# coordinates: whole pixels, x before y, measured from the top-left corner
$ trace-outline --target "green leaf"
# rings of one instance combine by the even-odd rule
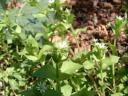
[[[4,77],[4,72],[0,70],[0,79]]]
[[[5,26],[6,28],[6,24],[0,23],[0,32]]]
[[[53,46],[51,45],[43,45],[42,49],[40,50],[39,55],[45,54],[49,53],[53,51]]]
[[[128,94],[128,88],[127,86],[124,90],[124,93],[127,94]]]
[[[16,79],[21,80],[22,80],[22,78],[21,74],[17,73],[14,73],[13,75]]]
[[[21,33],[21,29],[22,30],[20,26],[18,24],[16,27],[16,31],[15,29],[16,33]]]
[[[48,7],[49,1],[47,0],[40,0],[39,4],[40,6],[40,7],[44,8],[44,9]]]
[[[94,90],[89,90],[88,88],[84,87],[82,88],[78,91],[71,94],[73,95],[70,96],[96,96],[96,94]]]
[[[24,81],[19,81],[19,86],[25,86],[26,82]]]
[[[114,45],[110,43],[108,44],[112,51],[112,54],[117,54],[117,49],[115,45],[114,47]]]
[[[14,67],[9,67],[11,68],[7,68],[5,72],[7,76],[8,75],[12,75],[15,70]]]
[[[102,72],[102,73],[97,74],[97,78],[98,77],[101,79],[106,77],[107,75],[107,73],[106,72]]]
[[[39,59],[35,56],[29,55],[25,55],[27,59],[34,61],[37,61]]]
[[[34,91],[31,87],[31,90],[30,88],[26,90],[21,93],[22,95],[23,96],[36,96],[34,95]]]
[[[53,66],[52,64],[47,64],[45,65],[41,68],[37,70],[37,71],[33,73],[33,76],[40,78],[49,78],[53,80],[56,80],[56,76],[57,78],[56,74],[56,70]]]
[[[73,35],[75,36],[81,32],[86,32],[87,31],[87,27],[83,28],[79,28],[75,30],[74,29]]]
[[[53,46],[51,45],[43,45],[42,49],[39,51],[38,58],[42,60],[44,60],[45,56],[53,51]]]
[[[39,40],[43,35],[43,32],[38,32],[35,37],[37,39],[35,40]]]
[[[28,45],[34,48],[38,48],[38,44],[36,40],[35,41],[35,37],[34,39],[30,34],[29,36],[26,42],[27,42]]]
[[[71,96],[72,91],[72,87],[69,85],[65,85],[61,87],[61,92],[62,92],[64,96]]]
[[[9,78],[8,77],[4,77],[3,79],[7,84],[9,80]]]
[[[114,94],[110,95],[112,96],[124,96],[124,94],[120,93],[116,93]]]
[[[117,56],[111,55],[111,56],[106,58],[102,60],[103,66],[102,64],[103,69],[106,69],[107,67],[112,65],[118,63],[119,59],[119,57]]]
[[[126,53],[121,57],[121,61],[125,63],[128,63],[128,53]]]
[[[119,37],[122,30],[123,31],[124,31],[124,27],[127,21],[128,20],[126,20],[123,18],[119,16],[120,17],[116,17],[115,23],[112,27],[113,32],[115,33],[116,37]]]
[[[14,80],[13,79],[9,79],[9,83],[11,87],[11,89],[16,90],[14,89],[18,89],[18,83]]]
[[[13,43],[13,39],[12,36],[8,36],[7,38],[7,42],[8,44],[12,44]]]
[[[54,90],[48,89],[50,90],[47,90],[43,96],[63,96],[61,94]]]
[[[82,69],[82,65],[75,63],[71,61],[64,61],[61,67],[61,71],[62,73],[71,74],[76,73],[81,67]]]
[[[95,62],[89,61],[85,61],[83,64],[85,69],[90,70],[88,69],[93,69],[95,64],[93,63]]]
[[[28,39],[26,41],[26,46],[25,44],[26,51],[30,54],[36,54],[36,56],[39,50],[38,42],[37,42],[35,38],[30,35],[29,35]]]

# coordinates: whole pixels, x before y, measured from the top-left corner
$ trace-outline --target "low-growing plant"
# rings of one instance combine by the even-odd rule
[[[117,53],[116,47],[117,39],[119,38],[121,30],[126,26],[127,21],[122,18],[118,17],[112,27],[115,36],[114,41],[111,45],[100,40],[96,40],[92,41],[92,45],[91,51],[80,51],[71,58],[69,57],[70,45],[68,40],[66,38],[64,34],[71,31],[71,33],[76,39],[77,34],[82,31],[86,31],[86,28],[80,29],[73,29],[71,24],[74,16],[71,13],[69,9],[63,8],[63,4],[58,0],[28,0],[23,2],[23,5],[20,9],[16,8],[5,10],[1,18],[0,23],[0,95],[5,96],[127,96],[128,92],[127,82],[128,78],[127,69],[121,60],[127,62],[127,53],[120,58]],[[59,40],[52,40],[56,36],[60,37]],[[112,53],[108,53],[108,49],[112,49]],[[79,40],[76,45],[79,49]]]

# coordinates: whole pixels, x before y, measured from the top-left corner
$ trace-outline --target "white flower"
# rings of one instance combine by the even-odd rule
[[[44,93],[47,89],[46,83],[43,83],[39,82],[36,87],[39,92],[40,90],[40,93]]]
[[[104,43],[98,43],[100,42],[94,44],[96,45],[96,46],[101,49],[106,49],[106,47]]]
[[[123,20],[124,19],[120,16],[115,17],[119,20]]]
[[[96,47],[100,48],[101,49],[106,49],[108,47],[104,44],[106,43],[99,42],[97,41],[99,40],[95,39],[93,41]]]
[[[98,42],[98,39],[93,39],[94,44],[95,43]]]
[[[54,3],[55,0],[50,0],[47,2],[51,3]]]
[[[60,49],[67,48],[69,47],[68,44],[67,40],[62,40],[64,41],[57,42],[56,41],[55,46]]]

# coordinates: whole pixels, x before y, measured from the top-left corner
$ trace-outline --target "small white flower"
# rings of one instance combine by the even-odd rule
[[[57,42],[56,41],[55,46],[60,49],[67,48],[69,47],[68,44],[67,40],[62,40],[64,41]]]
[[[47,89],[46,83],[43,83],[39,82],[36,87],[37,90],[41,92],[39,93],[44,93]]]
[[[106,49],[106,47],[104,43],[95,43],[96,46],[101,49]]]
[[[108,47],[104,44],[106,43],[98,42],[98,40],[96,39],[93,40],[95,46],[101,49],[106,49]]]
[[[49,0],[48,2],[50,3],[54,3],[56,1],[54,0]]]
[[[119,20],[123,20],[124,19],[120,16],[115,17]]]
[[[98,39],[93,39],[94,44],[95,43],[98,42]]]

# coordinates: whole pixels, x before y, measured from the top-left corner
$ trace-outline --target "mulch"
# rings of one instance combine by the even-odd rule
[[[127,3],[128,0],[67,0],[68,5],[72,10],[73,15],[74,13],[75,18],[72,25],[73,25],[74,29],[81,28],[87,27],[86,28],[88,29],[84,32],[81,32],[76,38],[72,38],[74,37],[70,35],[72,34],[68,34],[68,39],[70,43],[72,51],[77,54],[78,50],[77,46],[76,41],[79,41],[80,50],[86,50],[84,49],[91,51],[92,42],[94,39],[98,39],[100,42],[101,40],[107,43],[113,43],[115,37],[110,26],[108,26],[109,22],[114,23],[116,17],[119,16],[124,17],[126,13],[122,10],[122,6]],[[117,45],[118,53],[121,54],[122,54],[128,51],[128,35],[127,33],[122,31],[120,37],[118,38]]]

